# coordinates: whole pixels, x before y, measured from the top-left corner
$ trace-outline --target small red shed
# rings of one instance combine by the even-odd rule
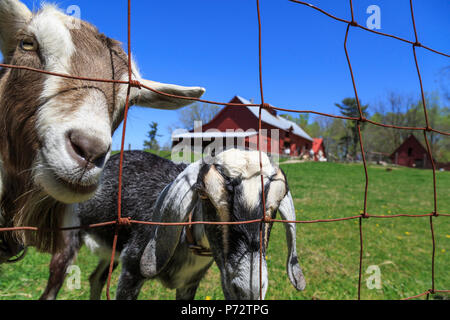
[[[313,153],[314,151],[314,160],[317,161],[323,161],[321,162],[327,161],[327,157],[326,155],[324,143],[324,139],[322,138],[314,138],[312,148]]]
[[[394,164],[415,168],[431,168],[432,166],[429,160],[427,149],[424,147],[414,135],[410,135],[390,156],[390,158]]]

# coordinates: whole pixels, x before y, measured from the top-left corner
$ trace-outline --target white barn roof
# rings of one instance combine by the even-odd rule
[[[300,127],[294,122],[288,120],[282,117],[273,115],[264,108],[262,111],[262,121],[275,127],[288,131],[292,126],[293,130],[293,134],[304,138],[310,141],[314,140]],[[258,118],[259,118],[259,107],[246,107]],[[242,104],[254,104],[246,99],[239,96],[235,96],[240,100]]]
[[[205,138],[209,139],[214,138],[242,138],[254,136],[258,134],[256,131],[250,132],[229,132],[211,131],[207,131],[205,132],[182,132],[180,133],[174,132],[171,139],[193,138]]]

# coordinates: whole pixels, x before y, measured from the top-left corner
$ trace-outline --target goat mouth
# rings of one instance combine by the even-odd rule
[[[71,191],[78,194],[90,194],[96,191],[98,187],[99,183],[95,183],[90,185],[86,185],[70,182],[60,177],[58,177],[57,181],[65,187]]]

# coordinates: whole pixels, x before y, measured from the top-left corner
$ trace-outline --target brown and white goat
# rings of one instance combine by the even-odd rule
[[[123,120],[127,89],[126,85],[68,79],[25,70],[5,68],[0,70],[0,210],[7,226],[34,226],[39,228],[39,232],[17,232],[15,237],[27,245],[32,245],[43,251],[54,251],[63,244],[61,233],[50,233],[47,229],[69,225],[77,225],[70,205],[92,198],[97,188],[103,168],[109,157],[113,133]],[[92,24],[69,17],[52,5],[45,5],[34,14],[19,0],[0,0],[0,47],[6,64],[25,66],[52,72],[77,76],[128,81],[128,57],[120,43],[102,34]],[[132,87],[129,103],[153,108],[174,109],[187,105],[192,101],[184,99],[177,99]],[[160,91],[176,95],[196,98],[202,96],[205,90],[199,87],[184,87],[159,83],[142,79],[133,64],[133,79]]]

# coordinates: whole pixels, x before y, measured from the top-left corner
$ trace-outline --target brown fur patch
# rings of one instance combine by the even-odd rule
[[[2,212],[7,222],[13,221],[22,208],[21,203],[33,193],[32,175],[31,168],[40,145],[36,129],[36,112],[40,103],[36,95],[30,94],[30,92],[42,92],[44,76],[38,73],[20,70],[11,69],[5,71],[1,80],[4,93],[1,97],[0,112],[0,152],[3,163],[4,174],[3,178],[3,195],[1,203]],[[37,68],[42,68],[42,64],[38,54],[34,52],[26,54],[18,49],[9,63]],[[15,237],[22,238],[21,232],[16,232]]]
[[[32,72],[12,69],[6,71],[3,79],[5,93],[2,97],[2,102],[0,106],[0,152],[3,163],[3,196],[1,200],[1,209],[9,226],[25,226],[36,227],[40,229],[38,233],[17,231],[8,236],[28,245],[35,245],[40,251],[55,252],[58,248],[58,243],[62,241],[60,232],[50,233],[47,229],[59,227],[62,217],[61,211],[65,211],[65,205],[59,204],[54,200],[42,194],[41,190],[33,184],[33,174],[31,170],[34,160],[41,145],[36,129],[36,113],[41,103],[38,98],[39,94],[29,94],[33,92],[38,93],[42,91],[44,80],[44,75]],[[35,68],[42,68],[41,61],[37,53],[24,53],[17,50],[11,62],[12,64],[28,66]]]
[[[64,244],[62,232],[48,232],[61,227],[65,212],[68,207],[50,197],[34,185],[32,167],[38,151],[44,142],[39,140],[36,125],[38,108],[46,101],[38,101],[47,76],[39,73],[13,69],[0,71],[0,90],[4,93],[0,98],[0,157],[3,162],[3,192],[0,207],[9,226],[23,226],[40,228],[38,232],[28,232],[17,231],[9,235],[27,245],[35,246],[38,250],[53,253],[60,249]],[[81,22],[81,29],[70,30],[76,49],[71,66],[71,75],[120,80],[128,71],[127,56],[118,42],[99,33],[95,27],[85,22]],[[121,85],[86,81],[61,79],[61,85],[57,97],[61,104],[61,121],[75,111],[79,103],[86,95],[86,90],[98,90],[103,93],[108,104],[108,109],[113,126],[111,132],[117,128],[122,120],[123,113],[119,113],[119,119],[112,119],[114,112],[123,106],[118,105],[117,96]],[[25,52],[17,48],[13,55],[4,62],[12,64],[26,66],[38,69],[44,69],[43,59],[39,52]]]
[[[81,28],[71,30],[72,40],[75,45],[76,50],[72,57],[71,66],[71,74],[77,76],[105,79],[122,80],[124,76],[128,73],[128,63],[127,56],[123,50],[120,43],[103,35],[93,26],[85,22],[81,22]],[[110,117],[110,121],[113,125],[112,132],[119,126],[123,118],[120,113],[118,119],[113,119],[114,112],[123,107],[122,102],[118,100],[118,93],[120,88],[125,85],[108,83],[64,79],[61,83],[60,88],[60,100],[62,106],[71,106],[68,108],[61,110],[61,116],[69,115],[75,111],[77,106],[84,98],[88,90],[98,90],[103,94],[107,103]]]

